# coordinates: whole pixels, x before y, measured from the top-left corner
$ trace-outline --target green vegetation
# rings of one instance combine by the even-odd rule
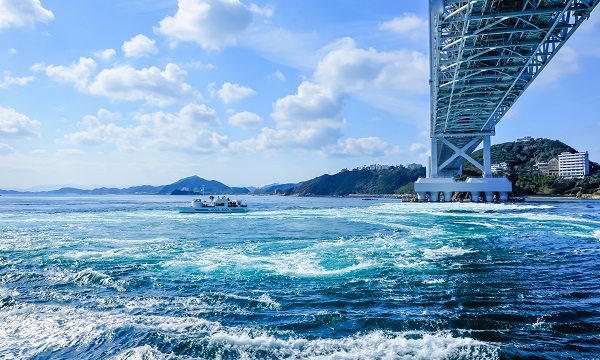
[[[410,169],[403,166],[392,166],[386,169],[376,170],[371,170],[367,168],[358,168],[351,170],[345,169],[338,173],[333,175],[323,175],[303,183],[297,187],[286,191],[286,195],[309,196],[344,196],[352,194],[394,194],[397,190],[421,177],[425,176],[425,168]]]
[[[498,163],[505,162],[509,164],[509,169],[494,175],[497,176],[506,176],[513,184],[513,195],[527,194],[546,195],[563,195],[594,194],[600,187],[600,164],[590,161],[590,176],[580,179],[561,179],[556,176],[537,173],[533,166],[539,162],[546,162],[565,152],[577,153],[575,149],[557,140],[541,138],[523,142],[508,142],[491,146],[491,163]],[[481,176],[481,171],[466,161],[463,168],[463,177],[470,176]],[[471,156],[476,160],[482,163],[483,155],[483,150],[477,150]]]

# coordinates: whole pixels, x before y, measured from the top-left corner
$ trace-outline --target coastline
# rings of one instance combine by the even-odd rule
[[[567,202],[584,201],[589,200],[596,201],[600,200],[600,197],[596,196],[587,198],[581,197],[579,198],[575,196],[548,195],[522,195],[526,202]]]

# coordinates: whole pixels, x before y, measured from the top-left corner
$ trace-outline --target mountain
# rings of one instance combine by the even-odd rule
[[[110,188],[102,187],[89,190],[72,187],[64,187],[57,190],[33,192],[30,191],[24,192],[9,190],[0,190],[0,194],[18,194],[22,193],[35,194],[75,195],[149,195],[158,194],[162,195],[175,193],[178,194],[201,194],[203,186],[205,194],[246,194],[250,192],[247,188],[230,187],[214,180],[208,180],[195,176],[190,176],[168,185],[155,186],[149,185],[134,186],[127,188]]]
[[[415,181],[420,177],[425,176],[425,167],[413,168],[409,168],[402,166],[391,166],[389,167],[373,170],[368,167],[358,168],[351,170],[345,169],[338,173],[333,175],[326,174],[304,182],[298,186],[287,190],[285,195],[308,196],[345,196],[351,194],[392,194],[402,187],[410,183]]]
[[[255,189],[253,193],[257,195],[263,195],[282,194],[286,192],[288,190],[299,186],[302,182],[298,183],[275,184],[273,184],[267,185],[257,189]]]

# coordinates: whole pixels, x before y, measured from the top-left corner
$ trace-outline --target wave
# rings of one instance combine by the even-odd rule
[[[120,280],[116,280],[110,276],[98,271],[91,269],[85,269],[75,273],[69,272],[61,272],[54,275],[53,280],[60,282],[73,283],[79,286],[85,287],[86,286],[96,286],[115,289],[122,292],[126,291],[125,285],[127,285],[126,281]]]
[[[191,317],[153,316],[139,316],[126,314],[116,311],[101,312],[60,306],[22,304],[0,313],[0,358],[30,358],[50,354],[66,357],[81,357],[94,358],[111,354],[114,360],[151,359],[241,358],[247,359],[276,358],[311,359],[379,359],[383,358],[406,359],[450,359],[499,358],[499,350],[496,346],[467,337],[458,337],[447,331],[428,332],[420,331],[397,332],[378,330],[337,338],[305,338],[290,331],[281,332],[250,328],[224,326],[217,322]],[[86,348],[85,356],[80,352]]]

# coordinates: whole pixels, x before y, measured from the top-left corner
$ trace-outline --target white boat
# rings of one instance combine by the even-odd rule
[[[194,199],[189,207],[178,207],[180,213],[214,213],[247,212],[248,210],[247,204],[245,200],[235,200],[222,196],[221,198],[213,196],[210,196],[208,200],[201,198]]]

